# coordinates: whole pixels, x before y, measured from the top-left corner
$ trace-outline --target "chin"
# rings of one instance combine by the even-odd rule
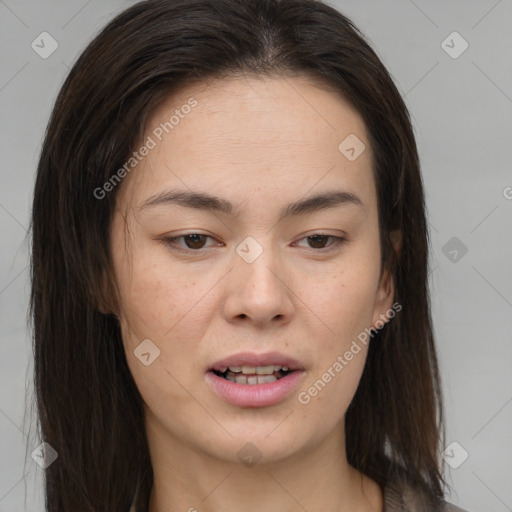
[[[209,444],[204,449],[213,457],[229,463],[237,463],[251,467],[255,465],[280,463],[296,455],[307,448],[313,442],[302,427],[299,432],[296,425],[290,424],[287,429],[284,425],[287,420],[283,422],[282,418],[275,421],[265,421],[256,426],[253,421],[249,423],[239,421],[236,425],[227,423],[224,424],[226,429],[231,435],[226,434],[216,438],[209,437],[203,441]]]

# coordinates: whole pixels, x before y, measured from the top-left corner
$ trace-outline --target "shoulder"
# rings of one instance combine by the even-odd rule
[[[434,504],[425,491],[405,480],[396,480],[387,484],[384,488],[384,505],[383,512],[470,512],[443,500]]]
[[[445,512],[470,512],[466,510],[452,504],[445,502]]]

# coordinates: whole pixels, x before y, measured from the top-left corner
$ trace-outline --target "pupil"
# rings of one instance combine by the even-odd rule
[[[310,240],[311,243],[311,239],[315,239],[322,238],[324,239],[327,238],[326,235],[314,235],[307,238]],[[317,243],[318,241],[317,239],[316,243],[314,240],[313,244]],[[317,247],[316,247],[313,245],[314,248],[319,248]],[[323,246],[324,245],[320,243],[321,246]],[[322,248],[324,248],[323,247],[319,247]]]
[[[205,237],[203,236],[205,235],[195,234],[191,234],[189,235],[185,235],[185,237],[186,243],[189,248],[192,248],[197,249],[202,247],[202,243],[201,245],[198,241],[197,243],[197,238]],[[194,246],[190,247],[189,242],[192,237],[196,239],[195,241],[192,241],[192,244],[199,243],[200,247]]]

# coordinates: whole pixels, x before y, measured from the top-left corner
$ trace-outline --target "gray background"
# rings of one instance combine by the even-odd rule
[[[432,273],[433,316],[441,362],[447,421],[447,443],[458,442],[446,453],[446,461],[458,466],[467,450],[469,457],[455,470],[445,463],[446,475],[454,491],[448,500],[472,512],[512,512],[512,380],[510,368],[512,360],[512,237],[512,125],[512,0],[450,1],[403,0],[381,1],[333,1],[329,2],[350,17],[365,33],[392,74],[412,113],[422,163],[432,240]],[[0,212],[1,243],[0,264],[0,512],[42,511],[41,478],[44,471],[30,456],[38,444],[30,414],[32,371],[30,336],[25,322],[29,291],[27,242],[26,237],[34,175],[44,131],[53,102],[69,68],[94,34],[119,11],[135,2],[116,0],[44,0],[0,0],[0,74],[1,147]],[[41,58],[30,45],[45,30],[58,42],[58,49],[46,59]],[[448,36],[456,30],[470,46],[455,59],[444,50],[458,53],[463,47],[462,40]]]

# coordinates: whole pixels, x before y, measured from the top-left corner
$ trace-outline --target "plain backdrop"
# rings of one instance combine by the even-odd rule
[[[447,427],[446,475],[454,491],[448,500],[472,512],[512,512],[512,293],[512,0],[427,0],[353,1],[333,0],[329,3],[351,18],[367,37],[394,78],[412,114],[422,165],[430,227],[432,264],[430,273],[434,324],[441,363]],[[118,12],[135,2],[117,0],[0,0],[0,109],[1,113],[0,218],[0,512],[43,511],[42,476],[44,471],[30,456],[37,445],[30,413],[32,376],[31,343],[27,323],[29,287],[27,230],[36,165],[46,124],[56,95],[71,65],[93,36]],[[46,31],[59,47],[44,59],[31,46]]]

